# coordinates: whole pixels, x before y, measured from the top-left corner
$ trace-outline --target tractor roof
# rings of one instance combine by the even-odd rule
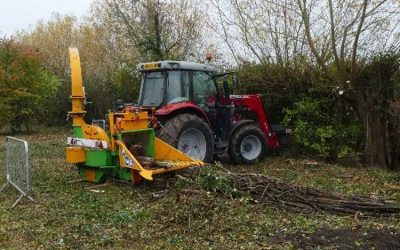
[[[198,63],[181,61],[160,61],[156,62],[142,63],[138,64],[137,69],[142,72],[150,71],[167,70],[175,70],[180,69],[189,70],[204,71],[215,72],[216,70],[214,67],[206,64],[202,64]]]

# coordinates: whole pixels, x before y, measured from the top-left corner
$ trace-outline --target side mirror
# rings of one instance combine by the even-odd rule
[[[266,101],[268,102],[272,102],[274,99],[273,95],[269,94],[268,93],[265,97]]]
[[[115,103],[115,110],[118,111],[122,111],[124,108],[124,101],[122,99],[118,99]]]
[[[223,86],[224,94],[226,105],[229,105],[230,103],[230,93],[228,81],[227,75],[224,75],[223,78]]]

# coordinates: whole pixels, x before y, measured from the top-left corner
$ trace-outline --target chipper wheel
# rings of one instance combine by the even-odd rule
[[[205,122],[202,119],[195,115],[189,114],[181,114],[169,119],[165,124],[158,132],[158,137],[187,155],[194,159],[201,160],[204,162],[211,162],[213,158],[214,148],[214,144],[212,132]]]
[[[237,164],[253,164],[263,159],[265,156],[267,149],[266,141],[263,133],[261,129],[257,125],[253,124],[249,124],[238,128],[231,137],[228,151],[233,160]]]

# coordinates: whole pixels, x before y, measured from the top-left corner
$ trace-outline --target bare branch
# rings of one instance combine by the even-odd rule
[[[362,8],[362,12],[358,26],[355,36],[352,48],[351,71],[353,74],[356,66],[356,61],[358,45],[359,40],[366,16],[366,11],[368,3],[368,0],[364,0],[363,3]]]

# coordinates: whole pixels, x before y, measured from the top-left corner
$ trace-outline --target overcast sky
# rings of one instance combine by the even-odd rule
[[[71,14],[79,17],[85,14],[89,11],[91,0],[0,0],[0,37],[12,35],[15,31],[22,29],[28,29],[33,27],[39,19],[48,20],[53,12],[57,12],[63,14]]]

